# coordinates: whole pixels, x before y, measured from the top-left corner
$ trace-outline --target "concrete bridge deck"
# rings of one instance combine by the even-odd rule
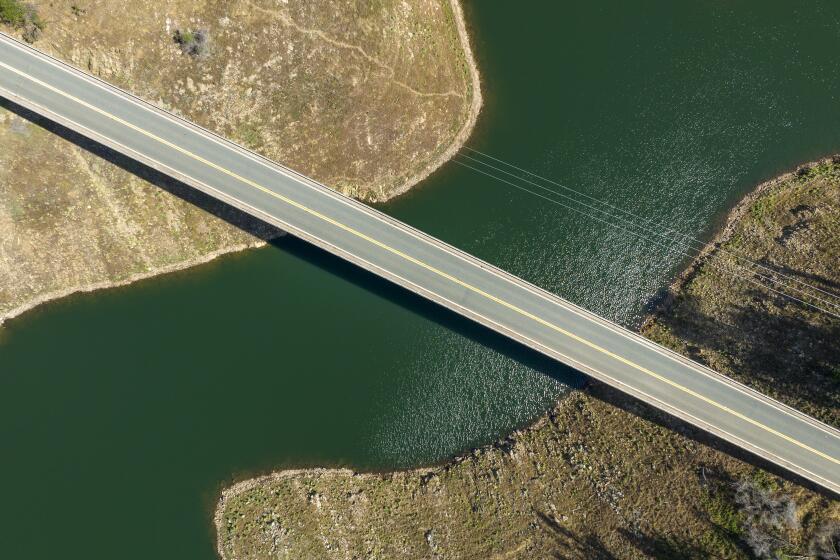
[[[589,312],[364,205],[115,88],[0,33],[0,95],[31,110],[175,178],[507,336],[693,424],[836,493],[840,493],[840,432]]]

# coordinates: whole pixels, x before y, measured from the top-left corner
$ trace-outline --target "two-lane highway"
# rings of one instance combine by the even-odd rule
[[[0,33],[0,95],[186,183],[518,341],[700,427],[840,494],[840,431],[827,426],[505,272],[311,180],[263,158],[20,43]]]

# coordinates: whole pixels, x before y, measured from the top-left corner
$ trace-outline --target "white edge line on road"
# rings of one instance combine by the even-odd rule
[[[747,422],[763,428],[767,431],[772,433],[792,443],[794,443],[805,449],[813,452],[823,457],[835,462],[840,462],[832,457],[818,451],[784,434],[766,426],[750,418],[721,405],[689,389],[687,389],[676,383],[665,378],[660,375],[654,375],[654,377],[660,378],[670,384],[692,395],[696,395],[709,404],[713,404],[719,408],[747,421]],[[170,146],[200,161],[207,161],[205,159],[194,155],[183,148],[181,148],[170,142],[166,141],[143,129],[132,125],[131,127],[147,136]],[[3,66],[14,72],[25,76],[29,79],[42,84],[49,89],[53,89],[57,93],[61,94],[68,97],[77,102],[87,106],[92,109],[96,109],[93,106],[88,104],[81,100],[74,98],[63,92],[36,79],[10,67],[6,64],[0,63]],[[103,136],[69,119],[65,119],[74,125],[108,141],[120,146],[125,150],[129,150],[133,153],[140,155],[139,152],[130,149],[114,140]],[[490,320],[483,317],[483,319],[492,324],[499,325],[497,326],[506,330],[506,331],[517,335],[547,350],[547,351],[556,353],[571,361],[578,363],[576,360],[572,360],[569,358],[558,352],[550,350],[549,348],[520,334],[505,328]],[[170,169],[174,173],[182,175],[200,184],[205,185],[193,178],[178,172],[171,168],[146,156],[143,157],[166,169]],[[218,167],[219,171],[223,171],[232,177],[250,185],[252,181],[241,178],[236,174],[218,166],[211,166],[214,167]],[[111,118],[127,125],[131,124],[100,109],[96,111],[101,113],[105,116],[111,117]],[[299,206],[301,210],[303,210],[318,217],[321,213],[316,213],[297,203],[292,206]],[[266,193],[272,193],[276,196],[281,198],[281,200],[287,200],[286,197],[283,197],[272,190],[261,187]],[[424,268],[428,268],[431,272],[437,270],[421,262],[423,261],[417,261],[416,264],[420,265]],[[338,222],[333,223],[343,229],[353,232],[356,231]],[[425,293],[436,295],[428,290],[423,289],[413,283],[407,282],[411,285],[416,287]],[[227,198],[228,198],[253,209],[250,205],[246,205],[237,199],[227,194]],[[400,255],[401,253],[387,247],[386,245],[382,244],[382,248],[388,249],[393,253]],[[638,369],[642,369],[642,368],[624,359],[619,360],[625,362],[629,365],[634,365]],[[606,354],[611,355],[617,358],[621,357],[608,351],[601,351]],[[482,291],[472,288],[471,291],[475,291],[481,295],[485,295]],[[610,377],[605,375],[608,378],[621,385],[626,386],[625,384],[617,381]],[[461,281],[457,281],[458,285],[463,283],[464,287],[471,288],[468,284],[465,284]],[[441,296],[436,296],[440,299],[442,299],[454,305],[454,302],[450,302]],[[599,347],[595,346],[591,343],[586,344],[593,347],[593,349],[599,349]],[[499,300],[495,297],[491,297],[490,299],[497,300],[502,304],[504,300]],[[51,114],[56,114],[42,107],[41,109]],[[457,307],[465,311],[469,311],[459,305]],[[578,337],[572,337],[581,340],[581,342],[588,342]],[[654,399],[648,395],[645,395],[654,400],[661,403],[658,399]],[[393,273],[389,273],[393,276],[400,278],[399,276]],[[219,193],[219,191],[210,187],[214,192]],[[450,275],[443,273],[442,276],[449,277]],[[329,219],[328,222],[332,223],[335,220]],[[511,307],[511,304],[506,304],[505,307]],[[470,313],[474,315],[481,316],[474,312]],[[260,211],[256,211],[263,215],[267,215]],[[376,268],[385,272],[385,270],[378,267]],[[353,254],[346,251],[342,251],[347,254]],[[358,260],[364,260],[354,255]],[[381,242],[376,242],[377,246],[381,244]],[[338,249],[338,248],[330,244],[331,247]],[[41,107],[38,105],[33,103],[34,106]],[[413,262],[416,259],[408,259]],[[518,309],[512,307],[512,310],[518,310]],[[737,441],[743,441],[739,437]],[[453,281],[458,278],[452,277]],[[565,329],[560,332],[566,333]],[[366,239],[369,236],[363,235]],[[253,186],[258,186],[255,182]],[[693,418],[693,416],[683,413]],[[530,315],[529,313],[524,312],[525,314]],[[554,330],[558,330],[556,326]],[[649,371],[645,369],[642,371]]]
[[[204,137],[232,152],[244,156],[268,169],[328,196],[339,202],[356,210],[362,211],[388,226],[404,232],[433,247],[444,247],[452,255],[473,266],[490,273],[512,285],[530,292],[544,300],[613,332],[636,344],[643,345],[681,365],[689,367],[720,384],[729,387],[759,402],[820,430],[832,437],[840,439],[840,431],[785,404],[770,398],[739,382],[669,349],[664,347],[560,297],[479,259],[441,240],[432,237],[369,206],[338,193],[329,187],[267,158],[169,111],[157,107],[134,95],[38,50],[21,44],[13,38],[0,31],[0,39],[6,39],[11,46],[28,54],[33,54],[49,64],[71,75],[82,79],[107,93],[120,97],[134,105],[156,116],[168,117],[171,122],[195,134],[204,133]]]
[[[434,301],[443,302],[452,308],[461,310],[465,315],[473,316],[489,325],[493,325],[492,329],[506,336],[512,336],[540,348],[548,354],[577,365],[581,369],[589,371],[593,376],[601,377],[625,388],[626,392],[647,398],[653,403],[658,403],[659,407],[683,419],[691,419],[700,427],[705,426],[706,430],[748,450],[789,469],[823,481],[826,486],[840,491],[840,487],[831,481],[760,447],[692,415],[594,368],[500,324],[443,296],[429,290],[403,277],[333,244],[313,234],[304,231],[186,174],[176,170],[96,132],[65,117],[61,117],[48,109],[28,100],[27,103],[70,123],[81,130],[85,130],[93,137],[99,137],[120,148],[123,154],[135,154],[136,159],[149,161],[156,164],[155,169],[166,169],[174,176],[182,177],[188,182],[215,193],[222,200],[227,199],[250,210],[270,223],[274,222],[278,226],[302,238],[310,238],[322,247],[331,247],[335,252],[347,255],[370,271],[377,270],[384,276],[392,278],[405,287],[411,286]]]
[[[13,47],[26,53],[35,55],[51,65],[73,76],[84,80],[109,94],[119,97],[156,116],[169,117],[170,121],[195,134],[204,133],[206,138],[232,152],[243,155],[270,170],[281,174],[356,210],[362,211],[388,226],[407,233],[430,246],[443,246],[452,255],[473,266],[490,273],[514,286],[528,291],[546,301],[611,331],[636,344],[643,345],[681,365],[689,367],[720,384],[730,387],[751,398],[816,428],[833,437],[840,439],[840,431],[785,404],[770,398],[739,382],[669,349],[664,347],[560,297],[479,259],[461,250],[412,227],[358,201],[351,199],[316,181],[267,158],[169,111],[157,107],[134,95],[38,50],[23,44],[0,31],[0,37]]]
[[[245,178],[152,133],[142,128],[92,105],[21,71],[0,62],[0,67],[4,67],[53,92],[63,96],[129,128],[230,176],[240,182],[252,186],[318,218],[367,240],[396,255],[401,256],[413,263],[439,275],[511,309],[609,356],[624,363],[751,424],[822,457],[834,462],[840,463],[837,459],[811,447],[786,434],[772,428],[667,378],[546,321],[462,281],[457,278],[428,265],[331,218],[309,208],[257,183]],[[138,155],[142,154],[116,141],[70,119],[65,117],[64,120],[92,136],[98,136],[113,144]],[[172,168],[148,156],[142,156],[156,166],[179,173]],[[50,110],[35,103],[30,103],[44,112],[55,114]],[[252,208],[231,195],[227,195],[228,199]],[[509,332],[531,341],[528,337],[507,328]],[[181,175],[204,186],[204,184],[185,174]],[[221,194],[219,190],[213,189],[217,194]],[[538,345],[543,348],[547,348],[542,343]],[[462,305],[458,308],[467,311]]]

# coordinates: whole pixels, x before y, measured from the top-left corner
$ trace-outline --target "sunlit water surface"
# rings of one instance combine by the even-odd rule
[[[14,558],[214,558],[210,518],[219,488],[237,477],[289,466],[336,465],[377,470],[431,463],[503,435],[535,418],[579,378],[573,372],[288,237],[271,247],[223,258],[212,264],[125,288],[75,297],[45,306],[0,329],[0,453],[2,557]],[[467,10],[483,76],[486,104],[471,145],[646,218],[691,235],[705,240],[727,209],[754,184],[794,165],[838,150],[840,139],[838,44],[840,37],[840,3],[827,1],[804,4],[777,1],[605,2],[472,2]],[[594,220],[451,163],[413,192],[382,210],[625,325],[635,325],[648,302],[686,262],[666,232],[655,246],[614,227],[613,219]]]

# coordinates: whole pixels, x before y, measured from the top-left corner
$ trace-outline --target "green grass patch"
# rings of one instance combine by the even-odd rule
[[[732,501],[728,499],[724,492],[719,491],[707,493],[702,502],[706,513],[713,527],[701,537],[702,547],[714,557],[721,558],[744,558],[745,556],[738,544],[744,531],[744,516],[736,508]]]
[[[17,0],[0,0],[0,21],[14,27],[19,27],[23,25],[25,20],[26,10],[22,4]]]
[[[0,22],[15,28],[23,28],[23,38],[28,42],[34,42],[42,33],[46,25],[33,6],[21,3],[20,0],[0,0]]]
[[[237,135],[240,139],[243,145],[251,149],[256,149],[262,146],[263,142],[262,136],[255,126],[244,122],[237,130]]]

